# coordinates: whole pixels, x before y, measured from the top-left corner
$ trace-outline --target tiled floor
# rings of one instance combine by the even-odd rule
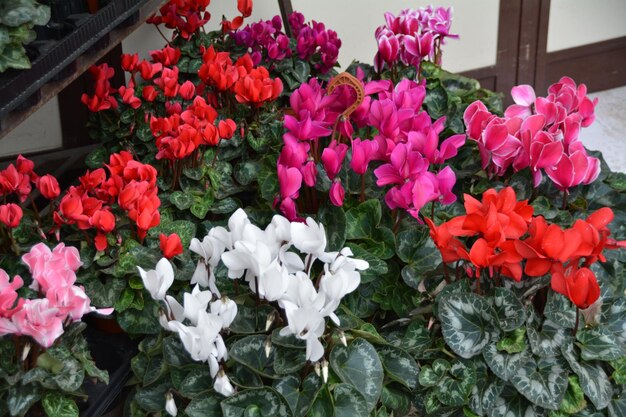
[[[600,150],[607,163],[612,170],[617,171],[626,172],[626,86],[618,88],[590,94],[588,95],[593,98],[598,97],[599,101],[595,109],[596,115],[595,122],[587,128],[581,130],[579,138],[587,148],[594,150]]]

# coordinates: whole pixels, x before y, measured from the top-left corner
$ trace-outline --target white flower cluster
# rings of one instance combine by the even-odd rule
[[[147,272],[139,268],[145,286],[154,299],[164,301],[168,311],[161,319],[162,326],[178,334],[194,360],[209,362],[212,376],[218,375],[213,388],[224,395],[232,395],[233,389],[218,362],[227,360],[227,351],[220,333],[230,325],[237,312],[236,304],[226,297],[221,297],[215,282],[215,269],[221,260],[228,270],[228,277],[234,279],[244,277],[249,286],[260,298],[276,303],[285,310],[288,325],[281,330],[281,335],[292,335],[306,342],[306,359],[314,362],[323,357],[324,349],[319,339],[324,333],[327,317],[339,324],[335,311],[343,297],[357,288],[360,283],[360,271],[369,268],[367,261],[351,258],[353,252],[347,247],[338,252],[326,252],[327,241],[324,226],[308,218],[305,223],[289,222],[285,217],[276,215],[264,230],[252,224],[243,210],[239,209],[228,219],[228,228],[214,227],[202,241],[193,238],[189,249],[201,256],[191,281],[196,286],[191,293],[184,293],[183,306],[166,293],[173,281],[173,271],[170,262],[163,258],[153,270]],[[315,286],[311,276],[313,265],[318,261],[322,263]],[[199,286],[210,289],[201,291]]]
[[[244,211],[240,209],[235,212],[228,221],[229,239],[223,242],[226,251],[221,257],[230,278],[239,278],[243,276],[253,291],[257,292],[260,297],[268,301],[275,301],[285,310],[288,326],[281,330],[282,335],[294,334],[297,338],[306,341],[306,359],[317,362],[323,355],[324,349],[319,339],[323,334],[325,327],[325,317],[330,317],[335,323],[339,324],[335,311],[343,297],[357,288],[360,283],[360,271],[367,269],[370,265],[365,261],[351,258],[353,252],[347,247],[338,252],[326,252],[327,241],[324,226],[308,218],[305,223],[289,222],[285,217],[276,215],[264,230],[252,224]],[[318,260],[323,263],[323,271],[317,280],[319,288],[315,288],[311,275],[313,264]],[[226,236],[224,229],[214,228],[206,239],[212,236]],[[306,255],[303,260],[299,254],[290,250],[294,248]]]
[[[225,297],[214,299],[214,294],[209,290],[201,291],[197,284],[190,293],[183,293],[183,306],[173,297],[166,294],[174,280],[174,272],[171,264],[166,258],[162,258],[157,264],[155,270],[146,271],[139,267],[138,268],[145,287],[150,293],[153,299],[164,302],[167,309],[159,318],[162,327],[178,334],[185,348],[194,360],[202,362],[208,362],[211,376],[215,378],[214,385],[215,390],[225,396],[230,396],[235,392],[228,378],[220,367],[219,363],[228,360],[228,353],[220,332],[230,326],[237,313],[237,306],[235,302]]]

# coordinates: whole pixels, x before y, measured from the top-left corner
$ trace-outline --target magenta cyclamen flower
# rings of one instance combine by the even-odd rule
[[[591,101],[586,95],[586,86],[582,84],[577,86],[571,78],[565,77],[549,88],[547,97],[537,97],[533,88],[527,85],[514,86],[511,93],[515,103],[506,109],[504,118],[495,116],[480,102],[474,102],[465,110],[464,117],[468,136],[478,143],[483,167],[492,174],[500,176],[505,174],[511,166],[515,172],[530,167],[535,187],[542,181],[542,169],[560,190],[566,191],[575,185],[588,184],[595,180],[599,174],[599,160],[588,155],[583,145],[578,139],[581,127],[587,127],[595,118],[594,109],[598,99]]]
[[[375,35],[378,46],[378,51],[374,59],[375,71],[381,71],[385,66],[391,67],[397,63],[418,67],[423,60],[430,58],[439,58],[436,47],[443,44],[446,37],[456,38],[459,36],[450,34],[450,28],[452,20],[452,9],[435,8],[429,7],[415,10],[411,9],[404,9],[397,17],[390,13],[385,13],[386,24],[377,28]]]
[[[332,141],[330,145],[323,151],[321,158],[324,168],[330,180],[334,180],[337,175],[341,169],[342,164],[348,150],[348,146],[345,144],[339,144],[335,141]]]

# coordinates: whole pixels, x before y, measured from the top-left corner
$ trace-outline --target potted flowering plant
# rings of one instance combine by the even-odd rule
[[[79,404],[88,399],[82,387],[88,377],[108,384],[108,373],[97,367],[82,332],[86,325],[81,322],[83,315],[96,311],[102,314],[110,314],[112,309],[95,309],[83,286],[77,285],[77,271],[82,264],[78,249],[60,242],[54,245],[54,232],[50,233],[51,214],[44,215],[38,208],[33,194],[38,193],[44,199],[54,199],[61,193],[56,179],[50,175],[38,176],[34,170],[34,164],[20,155],[16,161],[0,172],[0,190],[4,203],[0,207],[0,244],[3,248],[0,272],[0,349],[2,356],[0,367],[0,409],[3,415],[20,416],[36,410],[49,416],[78,416]]]
[[[587,96],[585,87],[564,76],[540,98],[529,85],[512,89],[515,104],[503,110],[500,95],[481,88],[478,82],[442,70],[442,47],[450,34],[451,10],[429,7],[387,15],[375,34],[378,47],[373,66],[354,63],[346,74],[332,73],[339,41],[319,24],[304,25],[300,14],[291,15],[291,35],[283,34],[277,21],[260,22],[241,29],[252,3],[239,0],[240,17],[222,23],[223,31],[204,34],[207,2],[169,2],[152,21],[175,29],[173,44],[153,53],[151,62],[127,54],[122,61],[131,83],[112,89],[108,67],[95,68],[96,94],[83,96],[102,135],[117,139],[89,158],[94,170],[64,196],[56,219],[85,231],[99,253],[86,252],[105,283],[121,278],[118,318],[128,332],[144,334],[132,363],[134,387],[125,411],[134,417],[158,413],[195,416],[408,415],[622,415],[624,411],[624,262],[625,176],[608,171],[600,155],[587,151],[578,137],[593,122],[595,102]],[[109,215],[96,211],[120,212],[112,229]]]

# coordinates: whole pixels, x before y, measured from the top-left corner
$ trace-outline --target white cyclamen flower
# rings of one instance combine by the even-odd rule
[[[222,326],[224,329],[229,327],[235,318],[237,313],[237,304],[232,300],[225,296],[224,296],[211,303],[210,307],[211,313],[219,316],[222,321]]]
[[[224,371],[220,370],[214,382],[214,386],[213,387],[215,391],[224,396],[228,397],[234,394],[234,389]]]
[[[287,312],[288,327],[281,329],[280,334],[284,336],[290,334],[294,334],[296,338],[306,341],[306,359],[314,362],[320,359],[324,353],[324,349],[319,339],[323,334],[325,327],[325,320],[317,309],[310,307],[305,307],[288,311]]]
[[[217,266],[220,260],[220,258],[225,249],[225,243],[210,235],[206,235],[201,242],[198,238],[192,238],[189,249],[199,255],[204,259],[207,264],[213,267]]]
[[[156,265],[156,270],[145,271],[141,267],[137,267],[143,282],[144,286],[149,292],[153,299],[158,300],[164,300],[167,291],[174,281],[174,274],[173,269],[170,263],[166,258],[162,258]]]
[[[177,415],[177,409],[176,404],[171,393],[172,392],[167,392],[165,396],[166,398],[165,411],[169,414],[174,417]]]
[[[276,301],[284,295],[288,288],[290,280],[289,272],[285,266],[280,264],[277,260],[274,260],[268,267],[264,269],[257,279],[259,295],[268,301]],[[252,291],[257,291],[256,287],[253,280],[250,286]]]
[[[306,224],[295,222],[291,223],[291,232],[292,242],[295,247],[302,252],[318,257],[324,253],[327,241],[324,226],[315,222],[312,218],[306,218]]]
[[[244,230],[247,225],[251,224],[244,210],[240,208],[231,215],[228,221],[228,228],[230,232],[230,241],[231,245],[226,245],[230,250],[233,247],[235,242],[243,239],[243,234]]]

